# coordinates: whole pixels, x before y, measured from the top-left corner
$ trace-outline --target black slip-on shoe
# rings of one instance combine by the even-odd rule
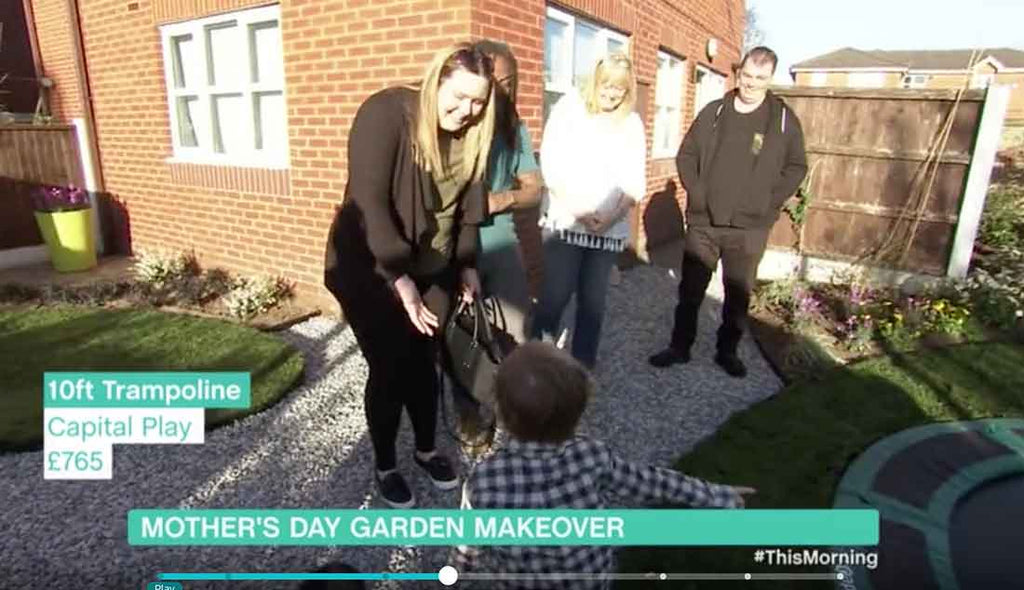
[[[450,490],[458,487],[458,478],[454,468],[449,460],[440,454],[436,454],[427,461],[422,461],[414,453],[414,460],[428,475],[435,488],[442,490]]]
[[[747,370],[743,362],[739,359],[737,355],[733,354],[718,352],[713,360],[729,375],[736,378],[744,378],[747,374]]]
[[[688,363],[691,359],[689,351],[677,349],[672,347],[669,347],[649,357],[648,361],[650,365],[660,368],[668,367],[675,364],[683,364]]]
[[[384,502],[393,508],[404,509],[415,507],[415,498],[404,478],[398,471],[392,471],[382,478],[374,470],[374,475],[377,488]]]

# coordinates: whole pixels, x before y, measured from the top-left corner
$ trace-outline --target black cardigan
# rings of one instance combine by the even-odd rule
[[[724,103],[736,97],[734,89],[720,99],[709,103],[700,113],[686,134],[677,155],[677,169],[687,194],[687,220],[689,224],[701,226],[730,226],[742,228],[770,228],[775,223],[786,200],[796,192],[807,172],[807,166],[802,127],[796,114],[778,97],[769,91],[765,98],[770,110],[769,121],[763,148],[755,160],[754,168],[748,173],[746,199],[738,203],[727,202],[707,194],[707,172],[716,153],[720,117],[725,115]]]
[[[358,110],[350,131],[348,145],[348,178],[343,205],[337,210],[329,235],[325,258],[325,280],[329,288],[349,273],[345,266],[370,264],[375,272],[390,282],[410,272],[440,199],[431,174],[415,163],[412,142],[419,93],[415,90],[398,87],[383,90],[369,97]],[[456,212],[454,265],[458,268],[475,266],[479,246],[478,227],[487,217],[487,191],[482,181],[472,181],[461,196]]]

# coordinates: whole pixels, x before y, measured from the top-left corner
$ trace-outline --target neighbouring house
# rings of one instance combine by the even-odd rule
[[[797,86],[881,88],[960,88],[965,86],[974,89],[985,88],[993,84],[1010,86],[1012,90],[1005,124],[1009,127],[1024,127],[1024,51],[1008,48],[974,50],[970,49],[956,50],[887,51],[879,50],[861,50],[847,47],[794,64],[789,70]],[[975,55],[975,66],[970,68],[972,55]]]
[[[743,0],[699,4],[680,0],[566,0],[562,2],[474,0],[203,0],[9,0],[25,4],[33,18],[32,35],[39,48],[39,71],[54,81],[52,108],[58,121],[75,122],[93,183],[118,202],[127,218],[132,249],[193,249],[202,263],[222,266],[239,273],[276,273],[295,282],[300,296],[312,298],[329,310],[337,309],[322,284],[324,240],[345,186],[347,132],[357,107],[368,95],[388,85],[416,79],[434,50],[455,41],[487,37],[508,42],[520,61],[520,107],[538,146],[547,107],[573,87],[607,49],[625,50],[635,61],[640,84],[638,108],[645,122],[649,141],[649,193],[667,192],[677,199],[674,154],[697,109],[722,94],[740,53],[745,14]]]

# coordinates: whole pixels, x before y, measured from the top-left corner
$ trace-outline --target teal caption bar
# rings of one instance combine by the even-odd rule
[[[309,546],[354,545],[377,546],[402,544],[421,545],[629,545],[818,546],[869,546],[878,544],[879,520],[877,509],[834,510],[488,510],[171,510],[137,509],[128,513],[128,540],[131,545],[305,545]]]
[[[251,399],[251,380],[248,372],[44,372],[43,393],[44,407],[50,408],[249,408]]]
[[[171,572],[157,574],[159,580],[204,581],[256,580],[367,580],[371,581],[384,580],[423,581],[438,580],[438,573],[246,573],[242,572],[222,573],[182,573]]]

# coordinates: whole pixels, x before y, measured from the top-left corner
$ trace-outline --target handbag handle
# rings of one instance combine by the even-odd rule
[[[458,305],[449,317],[446,330],[452,329],[460,316],[471,306],[473,310],[473,345],[482,345],[490,356],[496,360],[502,358],[497,353],[496,345],[482,297],[477,294],[470,305],[460,299]],[[498,303],[496,299],[488,297],[498,309]]]

